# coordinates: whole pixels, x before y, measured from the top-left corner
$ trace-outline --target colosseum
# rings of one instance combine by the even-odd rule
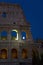
[[[40,45],[36,43],[34,43],[32,35],[30,30],[31,26],[30,23],[27,22],[25,17],[24,14],[24,13],[20,5],[18,4],[12,4],[0,3],[0,65],[32,65],[32,49],[35,48],[34,51],[36,48],[36,46],[39,52],[40,55],[40,49],[39,51]]]

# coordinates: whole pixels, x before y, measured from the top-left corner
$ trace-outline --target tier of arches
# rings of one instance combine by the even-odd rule
[[[11,40],[18,40],[19,37],[18,30],[15,29],[10,32]],[[7,40],[8,36],[8,32],[4,30],[0,32],[0,39],[3,40]],[[21,31],[20,36],[22,40],[26,40],[26,37],[27,35],[25,31]]]
[[[8,59],[8,50],[6,49],[1,49],[0,52],[0,59]],[[11,50],[11,58],[13,59],[17,59],[18,57],[18,50],[14,48],[12,49]],[[21,54],[21,58],[23,59],[27,59],[28,58],[28,54],[27,49],[24,49],[23,47]]]

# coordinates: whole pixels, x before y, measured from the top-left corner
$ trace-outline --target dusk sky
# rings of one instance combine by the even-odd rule
[[[20,5],[22,8],[24,12],[24,14],[28,23],[29,21],[31,25],[31,30],[33,38],[34,39],[40,38],[43,39],[43,0],[0,0],[0,4],[2,2],[16,4],[14,3],[20,4]]]

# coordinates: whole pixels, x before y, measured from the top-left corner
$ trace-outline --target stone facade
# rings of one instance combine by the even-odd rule
[[[30,31],[30,24],[28,23],[27,22],[23,13],[22,8],[20,7],[20,5],[17,4],[5,4],[5,3],[0,3],[0,65],[28,65],[29,64],[31,65],[32,64],[32,48],[36,46],[37,47],[37,45],[38,45],[38,48],[39,48],[39,45],[38,44],[34,44],[34,41],[33,41],[32,35]],[[15,38],[14,39],[13,38],[11,39],[11,32],[12,30],[16,30],[18,34],[18,39],[15,39]],[[21,39],[21,33],[23,31],[26,32],[26,39],[25,40]],[[6,36],[4,37],[2,36],[2,38],[1,38],[1,34],[3,31],[6,31],[8,35],[7,35],[7,39]],[[3,56],[4,54],[3,54],[3,50],[5,50],[5,54],[6,56]],[[23,49],[26,53],[22,54]],[[27,57],[25,59],[26,53],[27,53]],[[13,52],[16,52],[13,54]],[[14,51],[16,49],[16,51]],[[11,56],[11,55],[13,55]],[[5,58],[5,57],[7,57]],[[22,63],[24,63],[22,64]],[[12,50],[13,50],[13,51]],[[11,51],[12,51],[12,52]]]

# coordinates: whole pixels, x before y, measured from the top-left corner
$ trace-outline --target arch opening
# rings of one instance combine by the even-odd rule
[[[22,49],[22,58],[25,59],[27,58],[27,50],[26,49]]]
[[[17,50],[16,49],[12,49],[11,52],[11,58],[13,59],[17,59],[18,55]]]
[[[1,52],[1,59],[7,59],[7,50],[6,49],[2,49]]]
[[[1,34],[1,40],[7,40],[7,31],[2,31]]]

